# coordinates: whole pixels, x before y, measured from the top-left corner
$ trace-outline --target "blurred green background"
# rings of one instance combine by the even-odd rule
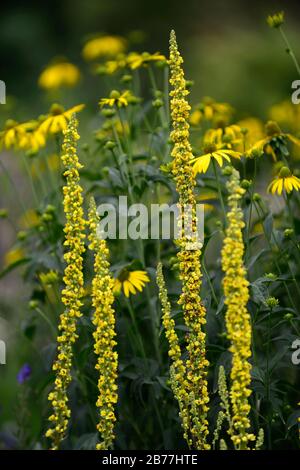
[[[62,55],[80,65],[82,61],[80,52],[83,42],[90,34],[101,32],[128,36],[133,31],[143,31],[146,40],[135,49],[167,53],[169,30],[175,28],[186,62],[187,76],[196,80],[192,98],[197,99],[204,95],[210,95],[219,100],[229,101],[244,112],[262,113],[265,107],[285,97],[289,93],[291,80],[295,78],[293,66],[284,51],[279,35],[267,27],[265,19],[268,14],[285,8],[290,38],[297,52],[299,52],[299,19],[300,5],[298,1],[250,0],[186,0],[153,0],[147,3],[136,0],[89,0],[85,2],[78,0],[26,1],[18,0],[1,5],[0,32],[1,71],[0,78],[7,83],[8,94],[18,98],[17,110],[21,112],[26,103],[32,103],[34,97],[34,106],[38,106],[40,96],[37,92],[36,82],[40,72],[54,56]]]

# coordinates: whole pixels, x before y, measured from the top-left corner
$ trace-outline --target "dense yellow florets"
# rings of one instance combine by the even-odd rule
[[[208,434],[208,423],[206,417],[208,409],[207,374],[206,370],[208,365],[205,355],[205,335],[203,328],[206,322],[206,312],[200,297],[201,278],[200,259],[201,252],[197,242],[195,209],[196,203],[194,192],[195,180],[190,163],[193,157],[189,137],[189,117],[190,107],[186,99],[188,94],[182,66],[183,60],[178,50],[174,31],[172,30],[170,40],[170,58],[169,62],[171,74],[170,81],[172,88],[170,93],[171,101],[171,113],[173,129],[171,133],[171,139],[173,143],[172,158],[172,173],[176,184],[176,188],[179,195],[179,203],[181,208],[188,207],[192,208],[192,233],[188,234],[183,230],[182,238],[178,240],[179,249],[178,255],[180,276],[182,284],[182,291],[179,301],[182,308],[186,325],[189,329],[187,340],[188,358],[186,364],[186,373],[187,389],[190,399],[190,437],[189,444],[199,449],[209,449],[206,439]],[[188,215],[183,212],[181,223],[185,228]],[[196,243],[193,250],[190,245]]]
[[[227,186],[229,193],[228,203],[231,208],[227,216],[228,222],[222,253],[222,268],[225,273],[223,283],[225,297],[226,313],[226,326],[230,343],[230,351],[232,355],[231,383],[230,396],[232,408],[232,423],[231,438],[236,449],[247,449],[249,440],[255,440],[254,434],[249,434],[250,422],[249,417],[250,407],[248,399],[251,393],[250,387],[251,377],[251,367],[249,360],[251,353],[251,327],[250,316],[247,310],[247,304],[249,297],[248,282],[246,278],[246,270],[243,263],[244,246],[242,232],[244,226],[243,213],[240,207],[240,201],[245,191],[239,185],[239,173],[234,168]]]
[[[85,250],[84,243],[85,236],[84,232],[85,224],[82,203],[83,205],[82,189],[79,183],[79,170],[82,166],[79,162],[76,152],[76,142],[79,138],[77,131],[77,121],[73,116],[64,134],[62,161],[66,169],[64,173],[66,184],[63,189],[64,201],[64,210],[66,218],[65,233],[65,240],[64,244],[67,248],[64,258],[66,262],[64,277],[65,287],[62,292],[62,301],[65,306],[65,310],[60,317],[58,344],[58,354],[53,366],[56,375],[54,389],[47,398],[52,402],[53,414],[48,418],[52,425],[45,434],[52,440],[52,449],[58,449],[61,442],[65,435],[71,413],[68,407],[68,400],[67,391],[71,378],[72,359],[73,355],[72,346],[77,339],[76,328],[77,319],[81,316],[80,308],[82,304],[81,300],[83,293],[82,255]]]
[[[89,248],[94,251],[95,255],[94,268],[94,276],[92,284],[92,302],[94,309],[93,325],[95,325],[94,338],[94,350],[97,357],[97,361],[96,368],[99,374],[98,384],[99,394],[98,399],[96,404],[99,409],[99,421],[97,428],[101,437],[101,441],[97,445],[97,450],[106,450],[112,447],[114,439],[114,428],[116,419],[115,414],[115,406],[118,400],[117,385],[118,354],[114,349],[116,345],[115,319],[114,310],[112,306],[114,299],[113,291],[115,282],[109,271],[109,251],[105,240],[101,239],[97,231],[99,220],[96,210],[95,202],[92,198],[90,205],[89,218],[90,233],[89,238],[90,243]]]

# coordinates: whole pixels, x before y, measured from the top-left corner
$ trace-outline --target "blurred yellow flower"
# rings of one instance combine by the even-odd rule
[[[18,122],[11,119],[10,119],[6,121],[4,128],[0,133],[0,148],[5,147],[3,148],[9,149],[13,147],[14,148],[18,148],[21,136],[25,134],[25,129]]]
[[[166,57],[158,52],[151,54],[147,52],[144,52],[141,54],[133,52],[127,56],[127,63],[130,68],[134,70],[142,66],[146,66],[147,65],[151,62],[166,62]]]
[[[102,36],[89,40],[84,46],[82,52],[83,57],[87,61],[91,61],[99,58],[104,56],[109,57],[113,57],[125,51],[127,46],[127,41],[123,38],[119,36]]]
[[[46,142],[45,134],[41,131],[39,122],[33,120],[19,125],[20,128],[26,132],[21,132],[19,139],[18,145],[20,149],[26,150],[30,150],[36,153],[40,148],[45,146]]]
[[[270,27],[275,28],[279,28],[284,22],[284,12],[282,11],[275,14],[267,16],[267,22]]]
[[[71,63],[67,62],[60,62],[46,67],[40,75],[38,81],[38,85],[42,88],[48,90],[57,89],[63,86],[70,87],[75,86],[78,82],[80,78],[80,72],[77,66]]]
[[[248,149],[254,145],[257,141],[261,140],[264,136],[264,129],[262,121],[261,122],[258,118],[250,117],[239,121],[237,124],[242,130],[244,134],[244,143],[245,149]]]
[[[129,105],[128,100],[131,95],[131,91],[127,90],[121,93],[120,92],[116,90],[112,90],[110,94],[109,98],[102,98],[99,102],[100,107],[106,106],[110,106],[111,107],[115,105],[120,108],[121,107],[125,107]]]
[[[8,251],[5,255],[4,259],[4,263],[5,267],[7,267],[17,262],[25,257],[25,253],[23,249],[19,248],[15,248]]]
[[[77,105],[67,110],[64,109],[64,107],[58,104],[52,104],[49,115],[45,119],[40,125],[39,129],[46,134],[54,134],[62,131],[66,129],[69,122],[73,114],[81,111],[85,106],[84,104]]]
[[[278,195],[282,195],[283,189],[287,193],[289,193],[294,190],[299,191],[300,189],[300,179],[293,175],[292,175],[290,170],[286,167],[282,167],[277,178],[274,179],[270,184],[267,190],[273,194],[277,193]]]
[[[51,286],[56,283],[59,279],[58,273],[56,271],[52,270],[49,271],[44,273],[40,273],[39,276],[40,282],[41,280],[42,285],[47,286]]]
[[[296,132],[300,130],[300,105],[293,104],[290,100],[286,100],[274,105],[270,108],[269,112],[269,116],[272,121],[276,121],[280,126],[287,128],[293,132]]]
[[[273,156],[276,161],[276,156],[270,144],[271,144],[274,139],[283,138],[300,147],[300,140],[291,134],[282,132],[280,128],[277,123],[278,122],[272,121],[268,121],[265,127],[266,137],[265,137],[257,142],[247,151],[247,155],[250,156],[255,152],[261,153],[267,149]]]
[[[142,291],[146,283],[151,282],[146,271],[129,271],[124,268],[115,280],[114,293],[120,293],[122,289],[127,299],[131,294],[135,295],[138,291]]]
[[[214,121],[217,124],[224,124],[228,123],[233,113],[233,107],[227,103],[218,103],[213,99],[209,97],[204,97],[201,103],[199,103],[191,114],[189,121],[191,125],[195,126],[199,125],[202,120]]]
[[[35,209],[30,209],[25,212],[22,215],[19,220],[19,225],[20,223],[21,228],[28,229],[37,226],[40,222],[40,218]]]

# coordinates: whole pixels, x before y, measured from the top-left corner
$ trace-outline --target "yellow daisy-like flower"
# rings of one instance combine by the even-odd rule
[[[191,114],[189,121],[191,125],[195,126],[199,125],[202,120],[211,121],[221,121],[227,123],[232,115],[233,113],[233,108],[227,103],[219,103],[210,97],[204,97],[201,103],[199,103]]]
[[[116,90],[112,90],[110,94],[109,98],[103,98],[99,101],[99,105],[100,107],[107,106],[113,107],[115,105],[119,108],[128,106],[129,102],[128,99],[130,98],[131,94],[129,90],[127,90],[122,93]]]
[[[131,294],[135,295],[138,291],[142,292],[143,288],[145,287],[146,283],[151,282],[146,271],[128,271],[127,269],[123,269],[118,276],[115,281],[114,292],[119,294],[123,289],[124,295],[128,298]]]
[[[80,79],[80,72],[77,66],[71,63],[67,62],[60,62],[46,67],[40,75],[38,81],[38,85],[42,88],[48,90],[57,89],[63,86],[72,87],[76,85]]]
[[[272,121],[268,121],[265,127],[266,133],[266,137],[265,137],[254,144],[248,151],[246,155],[251,156],[253,152],[257,152],[261,153],[267,149],[268,149],[273,156],[274,160],[276,160],[276,156],[271,146],[271,143],[279,139],[287,140],[296,145],[300,147],[300,140],[291,134],[282,132],[280,128],[277,123],[278,122]]]
[[[4,129],[0,132],[0,145],[1,149],[3,147],[7,149],[14,148],[18,148],[20,140],[20,139],[25,133],[25,129],[17,121],[10,119],[6,121]]]
[[[71,118],[73,114],[80,112],[85,106],[84,104],[78,105],[66,110],[61,105],[57,104],[52,104],[49,115],[45,119],[40,125],[39,130],[46,134],[55,134],[62,131],[66,129]]]
[[[101,57],[113,57],[125,51],[127,46],[127,41],[123,38],[119,36],[112,36],[108,35],[110,36],[105,36],[94,38],[88,41],[83,48],[82,53],[83,56],[86,61],[91,61],[97,59]]]
[[[25,132],[21,132],[18,145],[20,149],[26,150],[30,150],[36,153],[40,148],[45,146],[46,140],[44,132],[40,129],[40,125],[38,121],[33,120],[23,124],[20,124],[19,127],[22,131],[24,130]]]
[[[158,52],[151,54],[147,52],[142,52],[144,53],[140,54],[133,52],[134,53],[130,53],[127,57],[127,63],[129,67],[133,70],[138,68],[142,66],[146,66],[151,62],[166,62],[166,57]]]
[[[268,191],[272,193],[273,195],[276,193],[280,196],[284,190],[287,194],[294,190],[299,191],[300,189],[300,179],[293,175],[292,175],[290,170],[286,167],[282,167],[278,176],[278,177],[273,180],[268,187]]]
[[[225,160],[229,162],[231,157],[239,159],[241,156],[241,152],[235,151],[231,149],[222,148],[224,144],[212,144],[207,145],[204,149],[204,154],[192,160],[194,174],[201,173],[206,173],[213,157],[222,168],[223,162]]]

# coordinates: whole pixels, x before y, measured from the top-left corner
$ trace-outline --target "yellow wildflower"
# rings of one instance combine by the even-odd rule
[[[267,16],[267,22],[270,27],[275,28],[279,28],[284,22],[284,12],[282,11],[275,14]]]
[[[19,128],[25,131],[20,134],[18,145],[20,149],[29,150],[36,152],[42,147],[44,147],[46,143],[45,133],[40,129],[40,125],[38,121],[30,121],[23,124],[19,124]]]
[[[77,66],[71,63],[64,61],[50,65],[43,70],[39,77],[38,81],[38,85],[42,88],[48,90],[57,89],[63,86],[70,87],[75,86],[78,82],[80,78],[80,72]]]
[[[127,56],[127,60],[126,60],[128,67],[134,70],[142,66],[147,66],[149,63],[154,62],[166,62],[166,57],[158,52],[151,54],[147,52],[144,52],[141,54],[133,52]]]
[[[232,125],[231,127],[225,129],[230,129],[230,132],[227,136],[230,138],[224,138],[227,134],[224,134],[222,129],[211,130],[206,133],[204,137],[204,149],[203,147],[204,154],[193,159],[190,161],[193,165],[193,170],[194,174],[201,173],[205,173],[208,169],[211,162],[212,158],[216,160],[220,167],[224,166],[223,165],[223,160],[230,162],[231,157],[239,159],[242,153],[227,147],[231,147],[232,143],[230,143],[231,136],[236,136],[236,129],[235,131]],[[235,140],[233,143],[235,142],[239,143],[240,141]]]
[[[66,184],[63,188],[64,202],[64,210],[66,218],[65,233],[65,240],[64,244],[68,250],[64,255],[66,266],[64,274],[65,287],[62,292],[62,301],[65,306],[65,310],[60,317],[57,358],[52,366],[56,375],[54,389],[49,395],[48,399],[52,402],[53,412],[49,419],[51,425],[45,435],[52,440],[52,449],[58,449],[61,442],[65,435],[71,413],[68,404],[67,390],[71,380],[71,372],[73,353],[72,347],[77,338],[76,329],[77,320],[81,315],[80,308],[82,304],[81,300],[83,295],[83,275],[82,270],[84,247],[84,235],[85,222],[83,218],[83,205],[82,189],[79,183],[79,169],[83,167],[79,162],[76,152],[76,142],[79,138],[77,131],[77,121],[73,115],[64,133],[64,137],[62,161],[66,169],[64,173]]]
[[[250,117],[239,121],[237,124],[243,130],[244,136],[243,142],[239,148],[242,151],[246,150],[252,147],[256,142],[260,140],[264,137],[264,133],[263,124],[260,120],[254,117]]]
[[[231,211],[227,214],[228,224],[222,250],[222,268],[224,272],[223,286],[225,298],[225,304],[227,308],[225,318],[228,337],[230,341],[230,351],[232,355],[231,382],[230,397],[232,408],[232,428],[229,432],[234,445],[236,449],[248,449],[248,440],[253,440],[254,436],[248,432],[250,425],[249,415],[250,407],[248,400],[251,393],[249,388],[251,380],[251,367],[249,360],[251,353],[251,323],[250,316],[247,310],[247,303],[249,299],[249,283],[246,278],[246,272],[243,262],[244,248],[242,230],[245,225],[243,221],[243,213],[240,207],[240,200],[245,192],[240,186],[238,172],[232,167],[232,174],[227,186],[229,193],[228,203]]]
[[[94,350],[97,357],[97,361],[96,368],[99,374],[98,385],[99,393],[97,402],[97,406],[99,410],[99,421],[97,428],[101,437],[101,442],[97,444],[97,450],[107,450],[112,447],[115,436],[114,429],[116,419],[115,414],[115,406],[118,400],[117,385],[118,354],[114,349],[117,343],[114,339],[116,335],[114,310],[112,306],[114,299],[113,289],[114,287],[114,280],[110,274],[109,269],[109,251],[105,240],[101,239],[97,233],[97,227],[99,220],[94,199],[90,202],[89,221],[90,232],[89,239],[90,243],[89,248],[95,252],[94,270],[95,274],[92,283],[92,302],[94,309],[93,323],[96,329],[93,334],[94,338]]]
[[[291,174],[291,172],[288,167],[283,166],[280,171],[278,177],[273,180],[268,187],[268,191],[273,194],[278,193],[276,194],[281,195],[284,190],[287,194],[294,190],[299,191],[300,189],[300,179],[295,176]]]
[[[23,228],[28,229],[36,226],[39,225],[40,221],[40,218],[36,210],[32,209],[30,209],[23,213],[19,220],[20,226]]]
[[[53,104],[50,109],[50,113],[43,121],[40,125],[40,131],[46,134],[54,134],[65,130],[67,127],[72,115],[79,112],[83,109],[85,105],[83,104],[78,105],[66,110],[61,105],[57,104]]]
[[[213,99],[209,97],[204,97],[201,103],[195,106],[194,110],[191,114],[189,121],[191,125],[196,126],[200,124],[204,120],[208,121],[212,121],[217,124],[225,124],[229,122],[229,120],[233,113],[233,108],[227,103],[218,103]]]
[[[275,160],[276,160],[276,155],[272,147],[273,142],[275,145],[277,142],[284,143],[288,140],[292,143],[300,147],[300,139],[298,139],[290,133],[283,133],[278,125],[275,121],[268,121],[265,127],[266,135],[267,136],[257,142],[246,152],[249,157],[254,152],[258,152],[262,153],[268,147]]]
[[[188,443],[199,449],[208,449],[207,439],[208,429],[207,414],[208,410],[207,371],[208,362],[206,358],[205,345],[206,336],[202,326],[206,323],[206,311],[201,301],[200,294],[201,280],[200,257],[201,252],[199,243],[195,243],[196,236],[195,197],[194,193],[195,179],[190,165],[193,157],[189,137],[189,126],[188,122],[190,107],[186,99],[188,92],[182,66],[183,60],[179,52],[174,31],[172,31],[170,38],[170,83],[173,88],[170,93],[171,101],[171,113],[173,128],[171,139],[174,146],[171,154],[173,158],[172,165],[172,171],[179,197],[180,208],[188,206],[193,210],[192,219],[193,234],[189,235],[183,233],[183,237],[177,241],[180,249],[177,255],[179,263],[179,273],[182,284],[182,292],[179,299],[179,303],[183,310],[185,324],[189,329],[189,334],[187,338],[187,346],[188,358],[186,362],[186,377],[181,377],[181,386],[184,387],[190,398],[190,432]],[[191,241],[196,249],[189,249]]]
[[[131,294],[135,295],[138,291],[142,292],[143,288],[144,288],[146,283],[151,282],[146,271],[129,271],[125,268],[123,269],[115,280],[114,291],[116,293],[120,293],[123,289],[124,295],[128,298]]]
[[[110,106],[111,107],[115,105],[119,108],[128,106],[129,102],[128,101],[131,95],[131,91],[127,90],[121,93],[120,92],[116,90],[112,90],[110,94],[109,98],[102,98],[99,103],[100,108],[101,107],[106,106]]]
[[[26,132],[23,126],[16,121],[10,119],[6,121],[4,129],[0,132],[0,147],[3,147],[7,149],[14,148],[18,148],[19,146],[20,139],[25,133]]]
[[[97,59],[101,57],[113,57],[125,51],[127,46],[127,42],[124,38],[117,36],[103,36],[101,37],[93,38],[86,43],[83,48],[82,53],[83,56],[86,61],[91,61]]]
[[[170,371],[170,382],[173,393],[178,402],[180,411],[180,415],[184,432],[184,437],[189,443],[189,396],[184,382],[186,375],[186,368],[181,356],[181,350],[178,337],[175,328],[175,322],[171,315],[171,306],[167,296],[167,292],[162,270],[162,265],[160,262],[157,267],[157,283],[159,290],[159,297],[162,307],[162,321],[167,339],[169,344],[169,349],[168,354],[171,360]]]

